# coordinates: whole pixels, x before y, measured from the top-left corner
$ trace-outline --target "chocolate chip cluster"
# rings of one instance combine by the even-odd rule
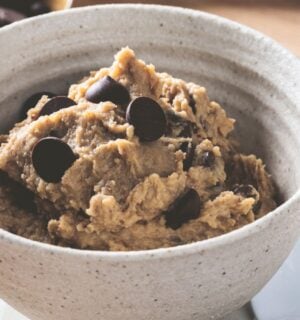
[[[175,115],[173,111],[172,115],[165,113],[159,103],[149,97],[141,96],[131,100],[128,90],[121,84],[109,76],[105,77],[94,83],[86,92],[85,98],[92,103],[98,103],[106,101],[110,101],[116,104],[122,108],[126,121],[134,127],[134,133],[139,139],[141,143],[148,143],[157,140],[162,136],[170,132],[170,126],[176,128],[177,123],[181,123],[181,131],[183,131],[178,134],[182,137],[192,137],[192,132],[191,125],[187,123],[182,123],[183,119]],[[57,137],[53,136],[49,136],[39,140],[32,149],[32,164],[37,174],[45,181],[51,183],[59,183],[66,170],[70,168],[74,162],[78,158],[69,145]],[[198,194],[194,189],[188,189],[178,198],[164,214],[167,226],[173,229],[177,229],[184,223],[199,216],[200,211],[202,204]],[[31,105],[35,105],[44,94],[51,98],[42,108],[36,118],[40,116],[49,115],[61,109],[70,107],[76,105],[76,102],[65,96],[56,96],[52,93],[48,92],[42,92],[34,95],[27,100],[24,105],[24,111],[27,112]],[[183,163],[183,168],[186,172],[192,165],[195,151],[195,147],[192,142],[183,142],[180,148],[185,155]],[[212,166],[214,162],[214,155],[210,152],[205,152],[202,157],[202,164],[205,168]]]
[[[128,90],[122,85],[109,76],[106,76],[91,86],[86,93],[86,99],[93,103],[98,103],[106,101],[110,101],[123,107],[126,111],[126,121],[135,127],[135,135],[138,136],[141,142],[149,142],[157,140],[166,132],[167,122],[164,111],[158,103],[149,97],[139,97],[130,101],[130,96]],[[58,183],[66,171],[72,164],[76,158],[69,146],[62,147],[65,142],[55,137],[47,137],[40,140],[35,146],[32,153],[32,159],[33,165],[38,175],[47,182]],[[43,95],[47,95],[52,98],[46,103],[40,111],[37,117],[51,114],[61,109],[70,107],[76,105],[76,102],[69,98],[64,96],[55,96],[55,94],[48,92],[40,92],[29,98],[24,104],[24,114],[31,106],[36,104]],[[52,154],[56,154],[59,158],[49,164],[48,169],[41,163],[50,162],[46,159],[50,149]]]
[[[158,103],[149,97],[139,97],[133,100],[129,104],[130,96],[126,88],[109,76],[106,76],[91,86],[86,93],[86,99],[91,102],[96,103],[103,101],[111,101],[116,104],[121,105],[126,109],[126,121],[135,127],[135,135],[138,136],[141,141],[146,141],[150,142],[158,139],[166,132],[166,118],[164,112]]]

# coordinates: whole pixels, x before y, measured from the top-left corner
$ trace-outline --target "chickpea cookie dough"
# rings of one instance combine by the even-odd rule
[[[174,246],[214,237],[241,227],[263,216],[276,207],[274,185],[261,160],[252,155],[241,154],[238,150],[238,145],[231,135],[235,121],[227,116],[224,110],[218,103],[210,101],[204,87],[175,78],[166,73],[157,73],[153,65],[147,65],[136,57],[131,49],[125,48],[116,54],[114,64],[109,68],[103,68],[70,87],[68,96],[58,96],[49,92],[38,93],[24,103],[26,118],[15,125],[9,133],[0,137],[0,227],[16,234],[35,240],[58,245],[84,249],[105,250],[140,250]]]

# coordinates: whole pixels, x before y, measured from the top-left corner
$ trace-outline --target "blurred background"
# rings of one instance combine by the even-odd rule
[[[119,3],[147,3],[178,6],[200,10],[220,15],[247,25],[256,29],[272,37],[300,57],[300,0],[139,0],[135,1],[125,0],[108,1],[102,0],[0,0],[0,27],[27,17],[34,16],[56,10],[67,9],[71,7],[77,7],[96,4]]]
[[[114,1],[92,0],[73,0],[73,6],[78,6],[102,3],[151,3],[178,6],[197,9],[220,15],[245,24],[259,30],[275,39],[283,45],[288,48],[300,57],[300,0],[164,0],[154,0],[148,1],[144,0],[134,1],[124,0]]]

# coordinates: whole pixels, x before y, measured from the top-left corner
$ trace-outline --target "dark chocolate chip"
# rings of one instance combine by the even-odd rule
[[[129,104],[130,98],[129,93],[127,89],[122,85],[109,76],[105,76],[105,77],[95,83],[87,90],[86,95],[86,99],[91,102],[96,103],[107,101],[110,101],[116,104],[125,105]]]
[[[1,7],[0,8],[0,27],[2,27],[9,24],[20,20],[25,18],[26,17],[22,14],[16,11],[9,9]]]
[[[193,142],[183,142],[180,147],[181,151],[182,151],[186,154],[183,163],[183,170],[186,171],[191,167],[193,162],[195,151],[195,146],[191,143]]]
[[[199,216],[202,205],[200,198],[197,192],[193,189],[189,189],[174,202],[165,214],[166,226],[171,228],[175,230],[182,226],[185,223],[192,219],[196,219]]]
[[[252,197],[256,198],[257,196],[257,195],[253,186],[251,185],[246,185],[243,184],[239,185],[234,185],[232,190],[235,194],[239,194],[246,198],[248,197]]]
[[[22,112],[21,116],[23,120],[24,119],[27,117],[27,113],[29,109],[35,107],[38,102],[41,98],[41,97],[45,95],[49,97],[50,98],[52,98],[56,95],[50,92],[45,91],[43,92],[39,92],[29,97],[24,103],[22,107]]]
[[[214,164],[215,160],[215,154],[214,156],[213,152],[209,151],[205,151],[202,156],[202,165],[205,167],[210,167]]]
[[[77,103],[71,99],[65,96],[56,96],[48,101],[43,107],[41,110],[39,115],[41,116],[45,115],[49,115],[62,109],[70,107],[76,105]]]
[[[40,1],[36,1],[32,3],[29,8],[29,16],[34,16],[44,14],[50,12],[50,9],[44,2]]]
[[[135,135],[139,137],[141,141],[153,141],[158,139],[165,133],[166,129],[166,118],[163,110],[157,102],[150,98],[146,97],[138,97],[131,102],[128,107],[126,113],[126,118],[127,122],[134,126],[135,130]]]
[[[38,141],[35,145],[32,152],[32,162],[33,166],[37,173],[45,182],[59,183],[66,170],[70,168],[76,159],[77,158],[68,144],[61,140],[55,137],[46,137]]]
[[[196,114],[196,104],[195,100],[194,100],[192,95],[189,96],[190,99],[189,104],[194,114]]]

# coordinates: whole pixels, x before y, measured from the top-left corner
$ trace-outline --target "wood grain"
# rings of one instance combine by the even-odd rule
[[[122,0],[114,1],[92,0],[74,0],[74,6],[79,6],[100,3],[150,3],[179,6],[197,9],[220,15],[247,25],[260,31],[270,36],[292,51],[300,57],[300,0],[294,0],[220,0],[166,0],[168,1],[154,0],[150,1],[144,0],[134,1]]]

